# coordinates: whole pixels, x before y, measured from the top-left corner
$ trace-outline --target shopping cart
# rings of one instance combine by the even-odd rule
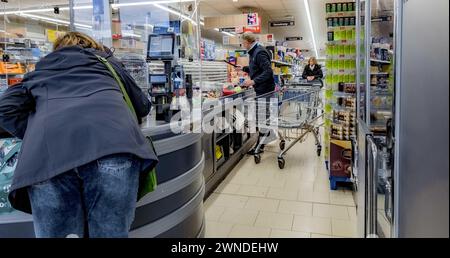
[[[264,130],[265,134],[260,140],[255,150],[254,159],[256,164],[260,163],[261,159],[261,146],[274,140],[274,136],[278,135],[280,151],[277,158],[280,170],[285,167],[285,161],[284,156],[294,145],[305,140],[307,135],[310,133],[314,134],[317,155],[320,156],[322,148],[320,141],[319,132],[320,125],[319,121],[322,116],[322,108],[321,93],[322,83],[319,81],[309,82],[304,82],[292,83],[287,85],[278,92],[271,92],[258,98],[278,98],[278,102],[276,108],[272,101],[267,105],[269,109],[277,108],[277,116],[272,115],[265,119],[259,119],[257,123],[259,130]],[[266,110],[259,109],[258,115]],[[289,140],[289,146],[285,145]]]

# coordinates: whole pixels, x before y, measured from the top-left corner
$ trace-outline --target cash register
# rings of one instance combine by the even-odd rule
[[[189,74],[185,75],[184,70],[182,65],[178,65],[178,57],[176,49],[180,47],[175,33],[164,33],[160,34],[150,34],[148,40],[147,61],[162,61],[164,64],[164,72],[157,74],[149,74],[149,80],[150,86],[149,93],[155,106],[156,114],[156,120],[170,122],[173,116],[180,111],[180,107],[179,102],[180,98],[192,99],[192,76]]]
[[[155,107],[157,121],[170,121],[173,112],[170,109],[172,98],[173,88],[172,90],[171,75],[172,65],[174,61],[175,45],[175,41],[176,35],[173,33],[168,33],[164,34],[150,34],[148,40],[147,57],[147,61],[162,61],[164,64],[164,73],[158,74],[149,74],[149,85],[150,83],[149,94]]]

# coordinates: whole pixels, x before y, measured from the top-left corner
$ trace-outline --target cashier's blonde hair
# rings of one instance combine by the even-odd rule
[[[83,48],[91,48],[96,49],[101,51],[105,51],[104,47],[89,36],[83,33],[77,32],[68,32],[63,35],[57,38],[53,46],[53,50],[57,50],[64,47],[73,46],[79,46]]]

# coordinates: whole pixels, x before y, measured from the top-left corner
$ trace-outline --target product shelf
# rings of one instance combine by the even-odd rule
[[[372,62],[383,64],[390,64],[391,62],[386,60],[372,59],[369,60]]]
[[[272,60],[272,63],[277,64],[283,66],[291,66],[293,65],[289,63],[276,60]]]
[[[354,40],[349,40],[346,39],[342,40],[338,40],[328,41],[327,44],[332,45],[355,45],[356,43],[356,41]]]
[[[346,26],[331,26],[333,27],[328,26],[327,29],[330,33],[332,31],[336,31],[347,30],[352,29],[356,27],[355,25],[350,25]]]
[[[330,12],[326,14],[326,18],[328,19],[329,18],[335,18],[339,17],[337,18],[344,17],[351,17],[356,15],[356,12],[354,11],[349,11],[345,12]]]

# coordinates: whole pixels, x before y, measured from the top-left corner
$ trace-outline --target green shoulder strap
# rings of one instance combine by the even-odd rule
[[[119,85],[125,101],[127,105],[129,108],[137,118],[137,115],[130,98],[123,84],[121,79],[118,75],[115,70],[109,62],[104,58],[98,55],[95,56],[105,65]]]

